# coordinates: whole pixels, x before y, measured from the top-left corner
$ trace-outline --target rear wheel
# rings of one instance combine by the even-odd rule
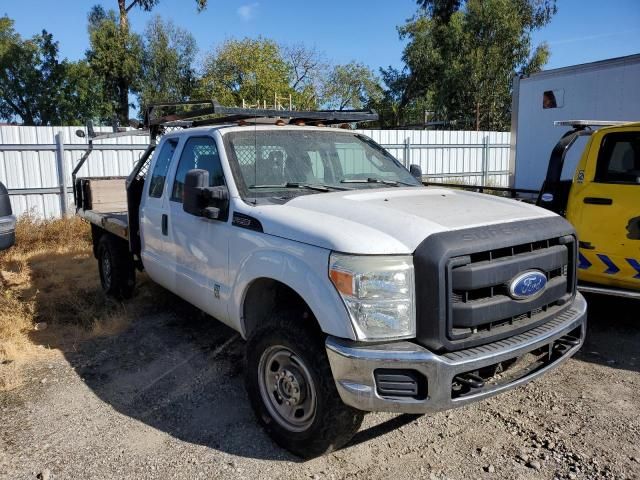
[[[98,262],[101,285],[104,292],[109,295],[119,298],[131,298],[135,287],[135,269],[132,257],[125,242],[109,234],[105,234],[100,238],[98,246]]]
[[[346,444],[358,430],[365,413],[344,404],[339,397],[324,348],[323,340],[320,334],[302,326],[303,319],[293,320],[285,314],[273,325],[266,326],[253,333],[248,339],[247,352],[246,386],[253,409],[264,428],[278,444],[302,458],[312,458],[339,448]]]

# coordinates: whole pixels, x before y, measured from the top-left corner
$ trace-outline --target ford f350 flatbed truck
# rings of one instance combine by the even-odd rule
[[[586,325],[586,302],[576,290],[577,241],[573,227],[553,212],[507,199],[422,185],[416,167],[409,171],[369,137],[328,125],[370,120],[373,114],[362,112],[305,112],[225,108],[213,103],[177,115],[175,104],[151,107],[145,121],[153,139],[162,133],[157,146],[151,144],[128,178],[74,178],[77,214],[91,222],[94,247],[104,291],[124,298],[134,293],[135,271],[144,269],[152,280],[239,332],[246,341],[246,388],[259,422],[280,445],[303,457],[317,456],[346,444],[358,429],[366,411],[426,413],[462,406],[526,383],[568,359],[583,343]],[[174,110],[169,116],[157,113],[168,107]]]

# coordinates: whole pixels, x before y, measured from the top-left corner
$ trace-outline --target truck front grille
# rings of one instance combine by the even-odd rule
[[[576,238],[572,227],[561,217],[548,218],[439,233],[428,237],[415,251],[417,341],[430,349],[440,352],[460,350],[500,340],[536,327],[557,316],[569,306],[575,294],[576,274]],[[531,270],[542,272],[547,278],[547,285],[539,294],[523,299],[514,299],[509,292],[509,285],[516,276]]]
[[[490,341],[525,328],[532,328],[544,322],[573,296],[573,269],[569,268],[575,253],[575,245],[572,235],[547,240],[528,243],[451,258],[448,267],[448,291],[447,338],[453,341],[474,338]],[[509,282],[517,275],[528,270],[539,270],[547,276],[547,285],[542,294],[529,300],[515,300],[509,296]]]

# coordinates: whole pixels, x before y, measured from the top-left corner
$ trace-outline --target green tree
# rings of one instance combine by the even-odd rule
[[[398,110],[407,110],[422,102],[433,114],[433,118],[455,123],[456,127],[482,129],[507,129],[510,122],[511,84],[514,73],[532,73],[542,68],[550,54],[546,44],[532,48],[531,33],[549,22],[556,10],[554,0],[419,0],[420,9],[417,15],[399,30],[402,38],[409,41],[402,56],[407,68],[396,78],[396,85],[401,91],[387,92],[387,97],[396,97]],[[387,70],[388,76],[394,72]]]
[[[183,29],[175,26],[171,21],[165,22],[157,15],[147,25],[143,39],[143,50],[142,73],[138,88],[138,98],[141,107],[157,102],[187,100],[190,96],[195,85],[196,77],[194,62],[197,51],[196,41],[190,33]]]
[[[99,114],[100,104],[95,100],[96,86],[90,70],[84,61],[75,63],[58,60],[58,45],[50,34],[45,31],[31,39],[23,40],[14,30],[12,20],[5,16],[0,19],[0,117],[9,121],[20,121],[26,125],[43,125],[80,123]]]
[[[396,127],[411,124],[410,111],[417,103],[424,103],[417,99],[409,99],[411,77],[403,71],[390,66],[386,69],[382,68],[380,70],[382,81],[386,88],[383,93],[382,98],[372,105],[377,111],[380,117],[378,124],[382,127]]]
[[[294,91],[290,86],[291,70],[291,65],[284,60],[281,50],[277,43],[271,40],[260,37],[255,39],[245,38],[241,40],[233,39],[227,40],[205,59],[204,73],[197,91],[198,95],[203,98],[214,98],[224,105],[242,105],[243,100],[250,103],[266,102],[272,103],[275,96],[287,96]]]
[[[121,123],[126,123],[129,117],[129,110],[130,106],[129,95],[137,90],[142,73],[142,43],[139,36],[130,32],[129,28],[128,13],[136,7],[148,12],[152,10],[161,0],[117,0],[118,17],[113,9],[107,12],[100,6],[94,6],[89,14],[89,22],[90,48],[87,53],[87,58],[93,70],[100,78],[102,83],[101,88],[105,95],[105,102],[111,103]],[[207,0],[195,0],[198,12],[207,7]]]
[[[85,124],[87,120],[103,121],[112,117],[111,106],[103,102],[104,95],[101,89],[101,84],[86,60],[75,62],[66,62],[66,73],[61,92],[58,98],[58,104],[61,110],[57,124],[64,125]]]
[[[129,117],[129,95],[130,89],[136,89],[142,70],[142,42],[139,36],[129,32],[127,28],[120,28],[114,11],[105,12],[101,7],[95,5],[89,14],[89,28],[90,47],[86,54],[87,60],[96,76],[100,79],[103,95],[103,100],[118,117],[121,123],[126,124]]]
[[[347,64],[334,66],[327,79],[324,88],[323,96],[324,104],[330,108],[341,110],[349,108],[360,109],[381,101],[383,96],[383,91],[379,81],[372,70],[360,63],[353,61]]]

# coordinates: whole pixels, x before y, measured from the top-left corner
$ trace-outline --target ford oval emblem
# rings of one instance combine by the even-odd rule
[[[542,293],[547,283],[547,277],[543,272],[536,270],[531,270],[522,273],[515,277],[509,284],[509,295],[513,298],[519,300],[530,298]]]

